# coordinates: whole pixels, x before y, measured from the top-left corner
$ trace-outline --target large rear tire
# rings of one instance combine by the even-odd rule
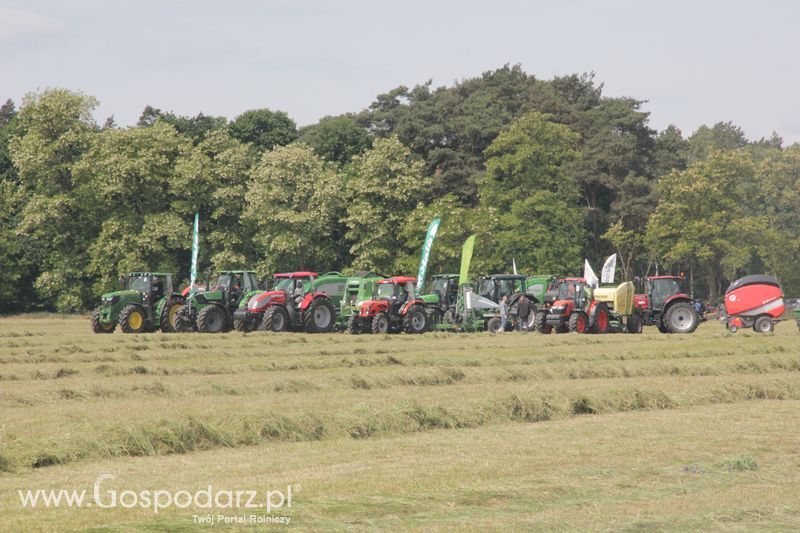
[[[685,334],[692,333],[696,330],[699,322],[694,306],[686,302],[677,302],[670,306],[664,319],[667,330],[671,333]]]
[[[170,297],[163,305],[159,319],[160,330],[165,333],[172,333],[177,331],[176,322],[177,313],[184,304],[184,300],[182,298],[174,297]]]
[[[196,322],[195,311],[193,307],[190,303],[186,303],[177,310],[175,318],[175,327],[177,332],[187,333],[196,331]]]
[[[326,333],[334,330],[336,318],[335,308],[329,299],[320,296],[315,298],[306,310],[303,319],[304,330],[308,333]]]
[[[374,316],[372,320],[371,329],[372,334],[384,334],[389,332],[390,327],[390,323],[389,318],[387,314],[382,312]]]
[[[568,324],[568,331],[572,333],[577,333],[582,334],[587,333],[588,329],[588,318],[584,312],[580,311],[571,314]]]
[[[757,318],[753,326],[754,331],[761,333],[770,333],[774,331],[774,323],[771,317],[766,315],[762,315]]]
[[[121,311],[119,318],[119,322],[121,329],[124,333],[139,333],[148,332],[149,326],[144,309],[137,305],[133,304],[129,304]]]
[[[641,334],[643,330],[643,322],[641,316],[637,314],[633,314],[628,318],[626,326],[628,333]]]
[[[101,308],[99,307],[95,309],[91,317],[91,323],[92,331],[97,334],[108,333],[113,333],[115,329],[117,324],[113,322],[107,324],[101,323],[100,316]]]
[[[208,305],[203,307],[198,314],[197,323],[198,331],[202,333],[224,333],[227,329],[227,318],[223,310],[216,305]]]
[[[278,305],[271,305],[265,312],[262,321],[262,326],[263,330],[275,332],[284,332],[288,330],[289,320],[288,314],[284,308]]]
[[[419,305],[412,305],[408,310],[403,318],[403,328],[406,333],[413,334],[420,334],[425,332],[428,328],[427,316],[423,307]]]

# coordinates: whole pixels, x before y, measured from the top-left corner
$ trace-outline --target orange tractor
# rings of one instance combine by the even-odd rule
[[[425,301],[415,295],[416,278],[408,276],[396,276],[377,281],[373,298],[362,303],[357,312],[352,313],[349,319],[347,329],[350,334],[368,333],[398,333],[402,331],[408,333],[417,334],[425,332],[428,328],[428,318]]]

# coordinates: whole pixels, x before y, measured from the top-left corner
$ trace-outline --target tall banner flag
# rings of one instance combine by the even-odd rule
[[[199,243],[199,213],[196,213],[194,219],[192,242],[191,270],[190,273],[190,294],[194,294],[197,275],[197,267]]]
[[[614,283],[615,274],[617,258],[617,254],[615,253],[606,259],[601,272],[601,283],[606,283],[610,284]]]
[[[584,278],[588,284],[592,287],[596,287],[599,285],[597,276],[596,275],[588,261],[586,258],[584,266]]]
[[[423,245],[417,278],[416,291],[420,292],[424,289],[425,276],[431,249],[441,221],[440,218],[435,218],[430,223],[427,229],[427,233]]]
[[[459,279],[459,286],[468,283],[469,279],[469,268],[473,252],[476,235],[473,234],[465,240],[462,251],[461,265]]]
[[[518,275],[517,268],[515,261],[515,258],[512,258],[513,272],[514,275]]]

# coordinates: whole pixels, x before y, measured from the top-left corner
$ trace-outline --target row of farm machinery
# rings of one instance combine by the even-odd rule
[[[234,330],[245,332],[258,331],[323,333],[342,330],[353,334],[423,333],[429,331],[535,331],[541,333],[641,333],[644,326],[656,326],[661,333],[691,334],[704,319],[704,307],[682,289],[682,276],[651,276],[631,282],[598,284],[596,279],[542,275],[527,276],[516,273],[487,275],[472,281],[468,274],[475,236],[465,242],[459,274],[435,274],[426,286],[424,272],[432,240],[429,226],[429,239],[424,246],[419,277],[382,275],[367,271],[346,275],[339,272],[318,273],[311,271],[277,273],[269,281],[260,281],[254,271],[230,270],[207,276],[204,284],[193,282],[181,291],[176,290],[173,274],[161,272],[133,272],[120,279],[121,289],[103,295],[99,306],[90,317],[94,333],[112,333],[118,325],[124,333],[163,332],[189,332],[218,333]],[[772,332],[775,323],[788,317],[781,286],[774,277],[759,275],[737,279],[726,292],[722,316],[731,333],[749,326],[758,332]],[[795,313],[800,327],[800,310]]]

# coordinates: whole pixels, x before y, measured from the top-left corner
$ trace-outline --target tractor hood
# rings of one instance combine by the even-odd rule
[[[247,307],[248,311],[253,312],[263,312],[269,305],[278,304],[276,303],[284,304],[286,299],[285,293],[282,291],[264,291],[254,295],[248,300]]]
[[[103,294],[101,298],[104,303],[112,302],[112,300],[117,301],[124,300],[129,301],[134,299],[139,300],[141,299],[141,292],[134,290],[122,290],[120,291],[114,291]]]
[[[436,293],[432,293],[434,294],[426,294],[421,296],[421,299],[426,303],[439,303],[440,301],[440,295]]]

